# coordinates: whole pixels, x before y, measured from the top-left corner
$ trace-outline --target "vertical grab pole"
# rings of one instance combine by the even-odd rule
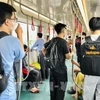
[[[29,31],[28,18],[29,16],[27,14],[27,42],[29,48]],[[30,59],[30,55],[28,51],[28,69],[30,72],[29,63]],[[27,76],[28,78],[28,75]]]
[[[17,100],[20,100],[21,89],[22,79],[22,60],[20,60],[20,74],[19,72],[20,77],[19,78],[18,90],[17,94],[18,92],[17,96]],[[28,20],[28,15],[26,15],[27,17],[27,36],[28,48],[29,46],[29,33]],[[20,8],[21,12],[25,15],[22,10],[21,7],[21,0],[20,1]],[[28,70],[29,68],[29,51],[28,53]],[[29,73],[28,74],[24,80],[28,77]]]
[[[75,42],[77,31],[77,27],[76,29],[73,22],[75,21],[72,21],[72,25],[73,31],[71,31],[75,34],[73,34],[73,38],[72,49],[76,48],[75,47]],[[74,64],[72,62],[72,78],[75,85],[79,88],[83,90],[84,89],[77,84],[76,83],[74,79]],[[74,19],[73,16],[74,18],[72,11],[72,5],[73,7],[72,2],[74,1],[71,2],[70,0],[70,7],[71,11],[72,19]],[[73,60],[74,56],[74,54],[72,57]]]
[[[7,0],[7,3],[9,3],[9,0]]]
[[[20,100],[21,89],[22,79],[22,60],[20,60],[20,71],[19,75],[20,75],[19,79],[19,83],[18,88],[19,92],[18,90],[17,100]],[[28,19],[28,14],[27,17],[27,38],[28,48],[29,46],[29,32]],[[29,51],[28,53],[28,71],[29,69]],[[25,79],[24,80],[29,76],[27,75]]]
[[[20,60],[20,71],[19,76],[20,74],[19,79],[18,89],[19,91],[18,90],[17,100],[20,100],[21,89],[22,77],[22,60]]]
[[[11,4],[13,7],[13,0],[11,0]]]
[[[20,100],[21,89],[22,77],[22,59],[20,62],[20,75],[19,79],[20,77],[19,82],[19,84],[18,91],[19,89],[18,94],[17,100]],[[28,14],[27,17],[27,38],[28,48],[29,46],[29,32],[28,19]],[[28,53],[28,71],[29,69],[29,51]],[[27,76],[24,80],[29,76],[27,74]]]
[[[75,36],[74,31],[74,25],[73,21],[74,23],[73,18],[74,20],[73,16],[74,18],[73,13],[72,8],[73,10],[72,6],[73,7],[72,3],[74,2],[71,0],[70,1],[70,9],[72,17],[71,15],[72,22],[71,20],[72,24],[72,30],[73,28],[72,33],[73,33],[72,38],[73,36],[72,40],[73,38],[72,43],[72,49],[76,48],[75,47],[75,39],[74,41],[75,37],[74,34]],[[73,73],[74,65],[72,63],[72,78],[74,76]],[[74,57],[75,56],[72,56],[72,60]]]
[[[21,6],[21,0],[20,1],[20,7],[21,13],[27,17],[27,38],[28,48],[29,46],[29,32],[28,19],[29,15],[25,14],[22,9]],[[29,60],[30,56],[29,58],[29,51],[28,54],[28,71],[30,71],[29,64],[30,58]],[[28,78],[29,72],[26,77],[25,77],[23,81],[26,80],[27,76]]]
[[[13,5],[13,0],[7,0],[8,5],[11,1],[11,3],[12,7]]]

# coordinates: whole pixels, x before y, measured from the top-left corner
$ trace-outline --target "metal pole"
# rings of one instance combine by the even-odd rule
[[[72,78],[74,83],[78,88],[83,89],[82,87],[81,87],[75,82],[74,77],[74,64],[72,64]],[[76,35],[75,30],[73,30],[73,34],[74,32],[73,36],[73,40],[72,49],[76,48],[75,47],[75,43]],[[72,7],[73,5],[72,4],[73,0],[72,3],[70,0],[70,7],[71,11],[72,19],[74,19],[73,16],[74,18],[73,14]],[[75,21],[72,21],[72,28],[75,29],[74,23],[73,22]],[[74,56],[74,54],[72,57],[73,60]],[[76,14],[77,14],[77,13],[76,12]]]
[[[13,0],[11,0],[11,4],[13,7]]]
[[[19,90],[17,96],[17,100],[20,100],[21,89],[21,85],[22,81],[21,83],[22,79],[22,60],[20,60],[20,71],[19,76],[20,74],[19,79],[18,90]]]
[[[7,3],[9,3],[9,0],[7,0]]]
[[[21,4],[21,0],[20,1],[20,9],[23,15],[27,16],[27,38],[28,48],[29,46],[29,30],[28,23],[28,19],[29,15],[27,15],[22,11]],[[29,60],[30,62],[29,57],[30,59],[29,55],[29,51],[28,53],[28,72],[30,71],[29,64]],[[28,73],[26,77],[25,77],[23,81],[28,77],[29,73]]]
[[[29,16],[27,14],[27,38],[28,48],[29,46],[29,31],[28,18]],[[28,70],[30,71],[29,63],[30,59],[30,55],[28,51]],[[29,76],[27,74],[27,77],[25,79]]]
[[[19,76],[20,74],[19,79],[18,89],[17,100],[20,100],[21,89],[22,77],[22,60],[20,60],[20,71]],[[29,46],[29,33],[28,20],[28,15],[26,15],[27,17],[27,36],[28,48]],[[28,54],[28,72],[29,70],[29,52]],[[23,81],[28,77],[29,73],[28,74],[24,80]],[[20,7],[20,9],[22,12],[21,8],[21,4]],[[22,13],[25,15],[23,12]],[[21,3],[21,0],[20,1]]]
[[[33,11],[38,13],[38,15],[40,14],[50,19],[51,20],[56,21],[54,22],[58,22],[55,20],[50,18],[50,15],[49,17],[44,15],[44,14],[41,13],[36,11],[36,10],[33,9],[29,7],[24,4],[21,3],[21,1],[21,0],[20,1],[20,2],[19,2],[15,0],[14,1],[20,5],[21,5],[28,8],[29,9]],[[27,14],[26,14],[23,12],[21,6],[20,8],[21,12],[25,15],[27,16]],[[40,21],[39,16],[37,17],[39,18],[36,18],[33,16],[28,15],[30,17],[32,17],[36,19],[39,19]],[[54,25],[52,23],[49,24]],[[42,21],[45,22],[47,21]]]

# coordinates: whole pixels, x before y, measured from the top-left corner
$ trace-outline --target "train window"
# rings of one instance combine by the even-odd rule
[[[51,28],[50,30],[50,38],[51,40],[54,36],[53,30]]]
[[[35,26],[35,30],[33,31],[32,32],[31,25],[29,25],[29,41],[30,47],[31,47],[37,38],[37,34],[39,31],[39,27],[37,26]]]
[[[36,27],[35,25],[35,30],[33,31],[32,32],[31,25],[29,25],[29,47],[31,47],[34,42],[35,42],[38,30],[39,30],[37,25]],[[19,22],[23,30],[23,40],[24,44],[27,44],[27,25],[24,23]],[[17,37],[16,33],[13,31],[12,34],[13,36]]]

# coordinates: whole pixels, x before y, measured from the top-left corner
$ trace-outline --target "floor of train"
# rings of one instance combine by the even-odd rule
[[[20,100],[50,100],[50,96],[49,87],[49,80],[45,80],[44,83],[45,84],[40,84],[39,83],[40,91],[39,93],[30,93],[32,92],[22,90]],[[72,66],[70,61],[66,61],[67,68],[68,72],[68,79],[67,88],[65,94],[65,99],[63,100],[75,100],[71,95],[67,94],[67,90],[73,85],[72,76],[71,77],[72,73],[71,75],[72,70],[71,72],[72,68],[71,66]]]

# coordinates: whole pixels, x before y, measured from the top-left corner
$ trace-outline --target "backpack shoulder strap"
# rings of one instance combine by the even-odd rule
[[[1,31],[0,32],[0,39],[6,36],[8,36],[10,35],[5,32]]]
[[[0,39],[6,36],[8,36],[10,35],[5,32],[1,31],[0,32]],[[2,64],[2,58],[1,53],[0,54],[0,64]],[[3,65],[1,65],[1,66],[0,70],[3,71]],[[8,79],[11,73],[11,71],[10,71],[7,77]],[[3,74],[1,71],[0,73]]]
[[[0,55],[0,74],[3,74],[4,72],[3,68],[2,59],[1,52]]]
[[[85,41],[88,42],[92,42],[91,38],[92,37],[88,36],[86,38],[85,36]]]
[[[53,39],[52,39],[46,48],[46,50],[50,49],[53,43]]]

